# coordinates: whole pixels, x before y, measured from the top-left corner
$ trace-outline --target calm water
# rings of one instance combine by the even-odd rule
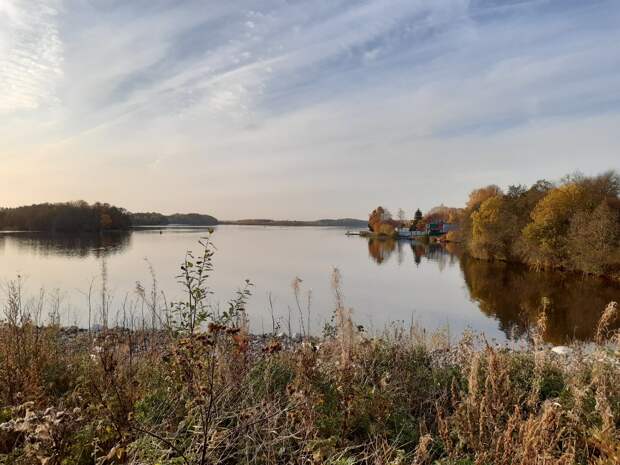
[[[290,228],[238,226],[219,226],[212,237],[217,249],[214,259],[215,269],[211,281],[214,305],[225,305],[246,277],[255,284],[249,304],[249,311],[254,331],[271,330],[271,308],[286,330],[289,313],[294,331],[298,329],[298,312],[291,283],[297,276],[302,279],[301,290],[304,308],[311,291],[310,319],[313,332],[318,332],[333,310],[332,271],[335,266],[340,269],[346,305],[353,308],[355,321],[370,329],[381,330],[392,321],[417,322],[430,329],[448,326],[453,335],[470,327],[498,340],[523,338],[537,318],[543,296],[551,300],[546,340],[559,343],[572,338],[589,339],[601,311],[610,300],[620,300],[620,287],[603,281],[556,273],[533,273],[522,267],[476,261],[463,256],[457,249],[389,241],[375,241],[353,236],[348,238],[340,228]],[[92,236],[47,235],[35,233],[0,233],[0,279],[3,283],[19,274],[24,277],[27,294],[36,295],[42,287],[49,296],[58,288],[62,297],[62,323],[87,325],[86,294],[92,282],[94,287],[93,308],[98,309],[102,268],[106,269],[109,293],[112,297],[110,316],[112,322],[124,304],[126,312],[141,313],[135,288],[138,281],[148,289],[151,285],[149,262],[155,271],[159,288],[170,301],[180,296],[175,277],[186,250],[198,251],[197,241],[207,233],[204,229],[168,228]]]

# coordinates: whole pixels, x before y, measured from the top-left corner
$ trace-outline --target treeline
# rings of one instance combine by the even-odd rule
[[[41,231],[58,232],[96,232],[104,230],[121,230],[128,229],[131,225],[131,219],[129,213],[124,209],[104,203],[95,203],[91,205],[84,201],[62,203],[47,203],[11,208],[0,208],[0,229],[7,230]]]
[[[324,219],[304,221],[300,220],[284,220],[262,219],[246,219],[231,221],[223,221],[219,224],[245,225],[258,226],[323,226],[346,227],[365,227],[367,223],[366,221],[352,218],[341,218],[337,219]]]
[[[150,226],[171,225],[175,224],[180,225],[205,226],[217,225],[218,221],[216,218],[210,215],[194,213],[186,213],[188,214],[177,213],[170,215],[166,215],[155,212],[144,212],[142,213],[132,213],[131,216],[132,225],[137,226]]]
[[[537,268],[557,268],[620,278],[620,175],[612,171],[593,177],[578,175],[567,176],[557,184],[542,180],[529,187],[521,185],[511,186],[505,192],[496,185],[492,185],[474,190],[470,195],[466,208],[460,212],[461,239],[472,256],[479,258],[522,262]]]
[[[137,226],[149,226],[168,225],[168,218],[164,215],[160,213],[154,212],[145,212],[141,213],[131,213],[131,217],[132,225]]]
[[[84,201],[74,201],[76,202],[35,204],[13,208],[0,208],[0,230],[63,232],[97,232],[107,230],[125,230],[133,226],[171,225],[176,224],[182,225],[205,226],[218,224],[218,220],[212,216],[194,213],[165,215],[153,212],[141,213],[130,213],[125,209],[105,203],[95,203],[91,205]]]
[[[463,209],[448,207],[443,204],[431,209],[425,214],[418,208],[416,210],[412,219],[408,219],[404,210],[399,208],[397,218],[394,218],[388,209],[380,205],[370,213],[367,225],[369,229],[374,235],[385,236],[394,236],[397,228],[406,228],[412,231],[425,231],[428,224],[437,224],[446,223],[450,224],[458,222]]]

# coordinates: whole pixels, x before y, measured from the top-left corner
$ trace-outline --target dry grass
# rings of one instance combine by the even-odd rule
[[[608,306],[605,309],[598,323],[595,340],[601,344],[607,340],[613,338],[617,333],[617,329],[620,325],[620,309],[617,302],[610,302]]]
[[[481,347],[470,339],[454,346],[425,344],[405,331],[376,339],[367,338],[342,319],[344,324],[335,338],[299,344],[289,351],[267,338],[256,348],[233,326],[211,326],[211,330],[188,336],[161,336],[145,348],[142,336],[113,330],[89,342],[87,336],[80,342],[59,338],[59,330],[37,330],[33,325],[20,327],[22,340],[36,341],[32,333],[40,331],[38,342],[52,348],[62,365],[55,374],[49,375],[49,356],[28,370],[28,376],[3,376],[0,442],[0,463],[30,464],[99,463],[170,464],[244,463],[423,464],[617,464],[620,450],[620,371],[618,356],[606,349],[586,354],[578,351],[566,358],[544,350],[516,352],[496,347]],[[0,330],[5,345],[14,330],[5,325]],[[54,376],[68,381],[61,384]]]

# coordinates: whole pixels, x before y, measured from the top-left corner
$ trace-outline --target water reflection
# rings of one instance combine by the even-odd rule
[[[451,245],[445,246],[436,243],[426,244],[414,241],[404,240],[396,240],[388,238],[368,238],[368,247],[369,255],[373,261],[380,265],[387,262],[393,254],[401,265],[408,255],[412,255],[417,266],[419,266],[423,258],[437,262],[440,270],[448,264],[455,264],[458,260],[457,250]]]
[[[546,310],[547,323],[544,338],[548,343],[559,344],[572,340],[592,340],[597,323],[606,305],[611,301],[620,299],[620,285],[597,278],[553,271],[545,272],[535,272],[522,265],[476,260],[466,256],[455,244],[425,244],[407,241],[368,239],[369,256],[379,265],[383,265],[395,254],[401,264],[403,251],[410,248],[417,267],[425,259],[436,263],[440,270],[458,262],[470,297],[484,314],[498,321],[499,328],[509,340],[528,339],[541,314],[544,298],[548,302]]]
[[[122,252],[130,246],[131,240],[131,232],[117,232],[74,234],[27,232],[17,233],[0,233],[0,251],[4,249],[9,245],[16,248],[21,253],[26,253],[44,257],[53,256],[84,258],[91,256],[98,258]]]
[[[513,339],[525,337],[535,324],[541,313],[543,297],[549,302],[546,312],[547,322],[544,338],[547,342],[558,344],[571,340],[589,340],[593,338],[597,323],[606,305],[613,300],[617,301],[620,296],[620,286],[600,279],[552,271],[546,272],[534,272],[523,266],[498,262],[485,262],[462,256],[460,263],[471,298],[476,301],[481,311],[498,319],[500,327],[507,337]]]
[[[256,284],[256,295],[250,305],[257,322],[271,318],[260,299],[271,292],[284,310],[294,302],[289,301],[291,276],[301,276],[313,290],[313,312],[318,327],[331,316],[332,296],[328,276],[333,266],[338,266],[345,275],[344,291],[359,316],[378,327],[393,320],[408,320],[414,312],[421,322],[430,328],[445,323],[457,332],[469,327],[501,339],[527,338],[539,315],[542,298],[549,299],[545,340],[557,344],[572,339],[591,340],[599,315],[610,300],[620,300],[620,285],[572,274],[531,272],[528,268],[502,263],[491,263],[467,258],[456,246],[402,241],[345,237],[343,230],[324,228],[278,228],[222,226],[216,232],[216,273],[210,278],[217,295],[226,296],[245,276]],[[178,296],[178,284],[174,276],[185,251],[193,249],[206,231],[194,228],[153,228],[127,233],[74,235],[31,233],[0,233],[0,283],[18,273],[28,275],[30,288],[85,289],[101,269],[100,258],[107,257],[110,284],[118,293],[133,292],[136,280],[148,282],[150,275],[144,260],[146,256],[156,271],[161,290],[171,297]],[[86,321],[82,293],[68,298],[79,320]]]
[[[397,241],[391,239],[385,238],[369,238],[368,241],[368,249],[370,257],[379,265],[383,264],[391,255],[394,251],[396,247]]]

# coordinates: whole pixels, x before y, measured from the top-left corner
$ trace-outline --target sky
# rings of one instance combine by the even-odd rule
[[[378,204],[408,212],[440,205],[463,206],[471,189],[485,185],[530,184],[541,178],[554,180],[576,171],[589,175],[620,167],[620,1],[616,0],[217,0],[0,0],[0,206],[12,206],[49,201],[106,201],[134,211],[204,212],[222,219],[258,218],[305,219],[365,216]]]

